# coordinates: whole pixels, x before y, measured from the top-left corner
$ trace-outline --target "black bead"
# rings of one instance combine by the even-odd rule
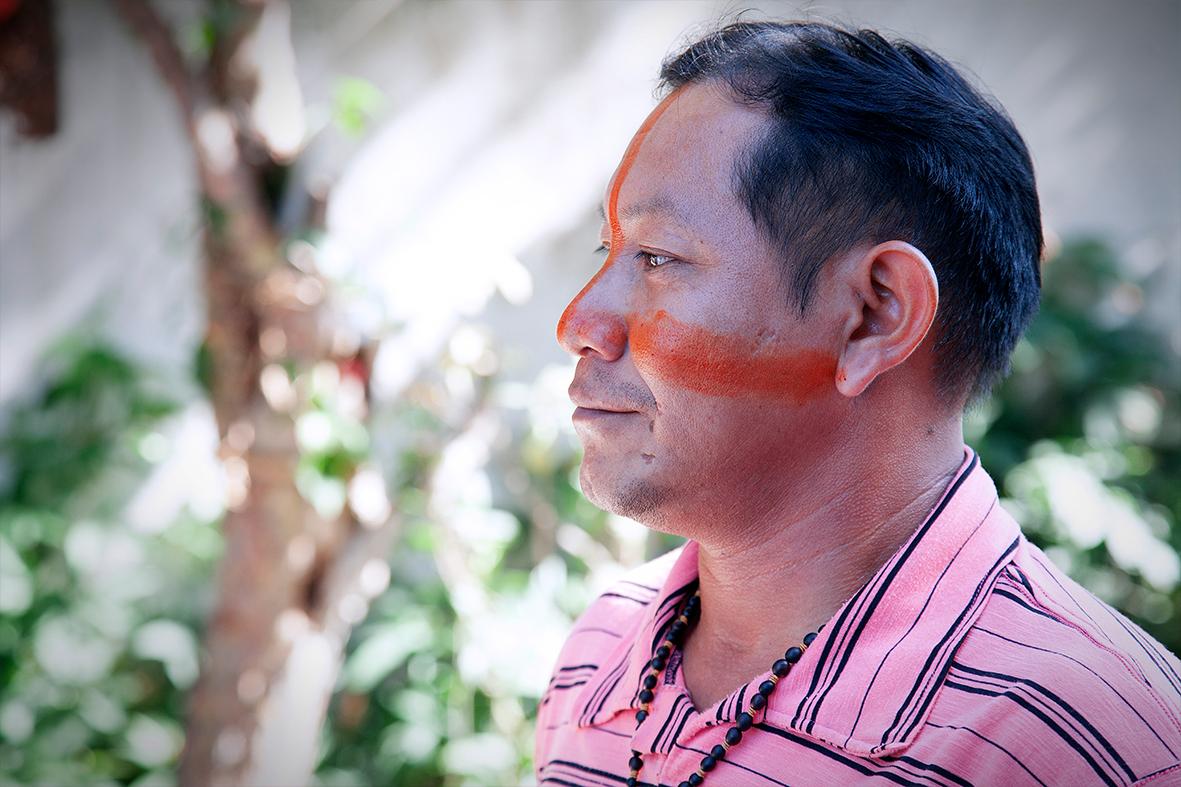
[[[725,741],[731,746],[736,746],[742,739],[743,733],[736,728],[731,728],[726,732]]]
[[[751,697],[750,704],[750,709],[757,711],[761,710],[767,705],[767,700],[764,695],[755,693],[755,695]]]
[[[636,771],[640,771],[642,767],[642,759],[638,756],[633,755],[629,761],[629,766],[630,770]]]
[[[726,748],[719,744],[714,746],[711,751],[710,756],[714,758],[717,761],[724,759],[726,754]]]
[[[696,773],[690,775],[688,782],[691,787],[699,787],[704,783],[704,778]]]
[[[666,662],[664,658],[657,657],[651,660],[650,665],[652,670],[660,671],[664,669],[666,665]]]
[[[784,659],[780,659],[775,662],[772,667],[772,671],[777,677],[782,678],[786,676],[789,672],[792,665]]]
[[[639,710],[636,714],[636,719],[638,723],[642,723],[647,718],[649,714],[646,710]]]
[[[785,660],[791,664],[797,663],[803,655],[803,651],[798,647],[793,646],[785,652]]]
[[[761,683],[757,691],[765,697],[769,696],[776,689],[776,683],[770,680],[768,680]]]
[[[645,689],[640,691],[638,697],[641,703],[648,704],[652,702],[654,695],[652,691]]]
[[[686,781],[682,781],[678,786],[679,787],[691,787],[691,786],[687,780]]]
[[[669,633],[674,635],[679,639],[685,632],[687,629],[687,624],[678,619],[678,620],[674,622],[670,628]]]
[[[816,638],[818,636],[817,633],[809,633],[804,637],[803,642],[806,646],[810,646]]]
[[[657,684],[657,677],[653,674],[648,674],[644,679],[643,684],[644,688],[650,690],[655,688]]]
[[[671,649],[666,645],[661,645],[656,652],[656,656],[663,659],[667,659],[671,654]]]
[[[636,777],[629,777],[625,783],[626,787],[637,787],[638,783]]]
[[[743,732],[747,731],[753,724],[753,718],[749,713],[743,712],[738,717],[736,721],[736,728]]]
[[[702,771],[707,772],[711,771],[716,767],[717,761],[712,755],[706,755],[701,762],[700,767]]]

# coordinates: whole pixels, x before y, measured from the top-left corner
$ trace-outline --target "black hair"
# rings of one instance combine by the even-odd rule
[[[941,57],[905,41],[890,42],[871,30],[846,30],[825,23],[735,22],[698,40],[664,62],[660,75],[662,88],[674,90],[686,84],[720,80],[735,99],[767,113],[767,132],[752,141],[735,163],[736,192],[762,230],[782,250],[786,283],[802,314],[808,306],[817,276],[826,262],[860,244],[902,239],[920,249],[931,261],[939,282],[940,302],[936,318],[933,378],[944,401],[964,404],[985,395],[997,379],[1008,372],[1009,355],[1036,313],[1040,290],[1041,220],[1032,163],[1023,140],[1003,110],[986,99]]]

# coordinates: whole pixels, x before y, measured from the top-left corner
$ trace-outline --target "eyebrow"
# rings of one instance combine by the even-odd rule
[[[670,216],[683,224],[687,223],[687,218],[674,201],[667,197],[658,195],[627,207],[622,212],[622,217],[630,219],[658,213]],[[600,202],[597,208],[601,220],[606,220],[605,206]]]

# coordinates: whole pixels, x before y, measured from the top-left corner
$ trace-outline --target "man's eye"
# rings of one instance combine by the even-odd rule
[[[650,267],[658,267],[673,260],[674,258],[670,256],[650,253],[641,251],[639,254],[642,260]]]

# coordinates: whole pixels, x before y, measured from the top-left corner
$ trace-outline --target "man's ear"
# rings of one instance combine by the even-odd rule
[[[836,372],[836,384],[839,391],[850,398],[860,395],[876,377],[906,360],[922,341],[933,323],[938,305],[938,283],[932,266],[923,253],[907,242],[890,241],[876,246],[847,260],[843,273],[861,307],[859,317],[851,314],[846,326]]]

